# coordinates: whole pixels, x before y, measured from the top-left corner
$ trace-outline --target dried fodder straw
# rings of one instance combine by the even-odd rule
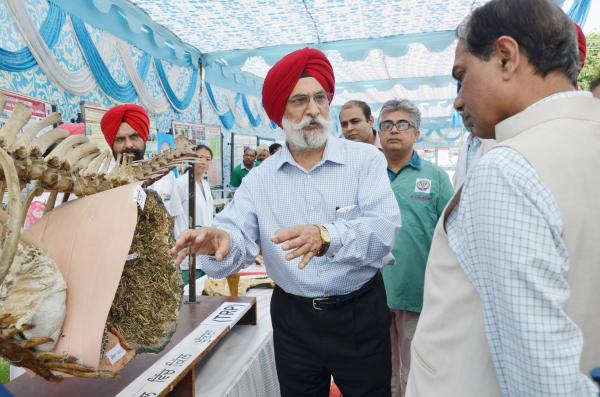
[[[127,261],[107,321],[129,345],[138,352],[160,352],[169,341],[175,330],[181,304],[183,291],[183,282],[179,271],[169,250],[174,243],[172,223],[159,195],[151,190],[146,190],[147,196],[143,211],[138,211],[138,220],[130,252],[137,254],[137,258]]]

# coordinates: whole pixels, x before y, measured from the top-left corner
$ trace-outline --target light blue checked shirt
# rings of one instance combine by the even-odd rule
[[[222,277],[238,271],[253,262],[261,247],[268,275],[286,292],[305,297],[324,297],[351,293],[372,278],[382,266],[394,263],[390,252],[401,221],[399,209],[386,173],[387,165],[385,158],[375,146],[343,140],[329,135],[322,159],[309,173],[296,163],[287,146],[255,168],[244,178],[231,203],[215,217],[213,225],[228,232],[232,241],[231,251],[220,263],[210,256],[199,256],[202,269],[211,277]],[[304,269],[298,269],[299,258],[289,261],[284,258],[285,254],[280,245],[272,244],[271,239],[278,229],[301,224],[323,224],[331,234],[332,241],[325,256],[312,259]]]
[[[458,208],[448,217],[447,226],[449,242],[468,278],[474,285],[483,303],[486,333],[503,396],[526,397],[567,396],[571,397],[597,396],[597,391],[591,380],[580,372],[580,355],[584,344],[579,328],[562,310],[570,293],[566,277],[569,267],[568,253],[561,238],[563,225],[558,207],[551,193],[544,185],[534,170],[522,155],[510,148],[501,147],[492,150],[482,157],[468,175]]]
[[[467,150],[466,169],[468,173],[469,168],[472,168],[476,161],[477,156],[478,152],[481,147],[481,139],[471,134],[467,139]]]

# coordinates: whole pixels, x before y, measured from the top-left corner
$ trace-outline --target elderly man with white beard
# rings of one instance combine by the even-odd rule
[[[398,206],[387,179],[385,157],[373,146],[339,139],[331,135],[330,103],[334,92],[333,69],[323,53],[315,49],[305,48],[289,54],[276,63],[266,76],[263,88],[263,105],[269,117],[283,129],[287,138],[285,147],[244,179],[233,200],[215,219],[212,226],[189,231],[180,237],[173,250],[180,260],[190,253],[201,254],[201,268],[211,277],[223,277],[238,271],[253,262],[261,248],[267,272],[277,285],[272,297],[271,308],[276,364],[282,396],[328,396],[331,375],[345,396],[390,396],[391,360],[389,327],[390,316],[379,268],[393,263],[391,249],[401,221]]]

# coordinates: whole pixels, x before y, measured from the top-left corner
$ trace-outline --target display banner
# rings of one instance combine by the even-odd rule
[[[81,107],[83,120],[85,124],[85,135],[102,150],[110,149],[101,131],[100,122],[103,116],[109,109],[95,105],[81,102]]]
[[[172,130],[174,135],[182,135],[192,140],[197,144],[203,144],[207,146],[211,149],[213,156],[211,164],[208,174],[208,180],[211,188],[219,188],[223,186],[223,154],[221,129],[219,126],[202,124],[172,120]]]
[[[1,88],[0,91],[6,98],[5,106],[0,115],[0,128],[4,125],[10,116],[17,102],[21,102],[27,106],[31,110],[32,114],[31,118],[24,128],[31,123],[36,122],[44,118],[52,112],[52,104],[41,100],[12,92]],[[41,131],[45,132],[53,127],[48,127]]]

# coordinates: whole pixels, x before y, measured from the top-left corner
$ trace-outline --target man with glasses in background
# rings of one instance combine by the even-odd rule
[[[453,193],[451,182],[446,172],[434,164],[420,158],[413,147],[420,134],[419,130],[421,118],[420,110],[408,99],[386,101],[381,109],[379,119],[379,132],[382,149],[388,163],[387,173],[402,215],[402,227],[397,235],[392,252],[395,259],[393,266],[384,267],[381,271],[383,275],[388,305],[392,314],[392,321],[390,329],[392,348],[392,397],[404,396],[410,367],[411,344],[423,302],[423,292],[425,268],[434,230],[438,219]]]

